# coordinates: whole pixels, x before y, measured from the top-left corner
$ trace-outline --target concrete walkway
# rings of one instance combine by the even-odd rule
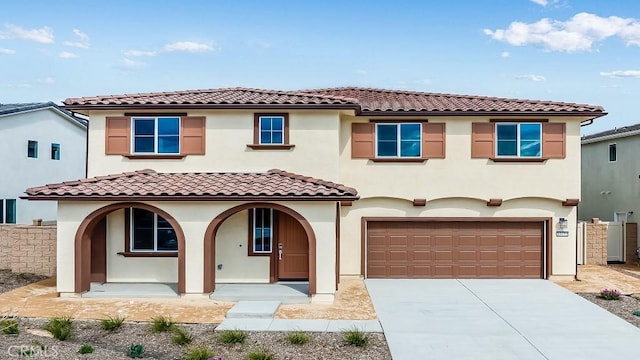
[[[395,280],[369,279],[365,282],[384,331],[392,355],[394,360],[417,359],[574,359],[635,358],[638,353],[637,345],[640,341],[640,330],[632,325],[592,303],[549,281],[541,280],[447,280],[443,279]]]

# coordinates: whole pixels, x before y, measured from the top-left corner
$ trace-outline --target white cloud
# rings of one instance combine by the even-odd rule
[[[509,52],[505,51],[503,52],[502,52],[500,56],[503,58],[509,58],[511,56]]]
[[[132,50],[128,50],[123,52],[125,56],[135,56],[133,57],[147,56],[151,57],[157,55],[157,52],[155,51],[150,51]]]
[[[146,67],[146,63],[139,61],[135,61],[127,58],[123,58],[121,62],[119,67],[126,70],[136,69],[140,69]]]
[[[640,78],[640,70],[615,70],[617,71],[605,72],[600,72],[600,75],[615,78],[623,78],[627,77]]]
[[[175,51],[194,52],[192,53],[199,52],[207,52],[215,50],[213,46],[209,44],[193,42],[189,41],[182,42],[177,42],[165,45],[164,47],[164,51],[171,52]]]
[[[588,13],[579,13],[566,21],[561,21],[545,18],[533,23],[526,23],[515,21],[511,23],[507,29],[484,29],[484,33],[496,40],[505,42],[514,46],[539,45],[550,51],[578,52],[592,50],[594,43],[613,37],[618,37],[628,46],[633,45],[640,46],[640,21],[634,18],[623,18],[615,16],[603,17]]]
[[[530,0],[533,2],[544,7],[545,6],[547,6],[548,2],[547,0]]]
[[[75,58],[79,57],[78,55],[70,52],[63,51],[58,54],[59,57],[64,59]]]
[[[0,32],[0,39],[10,39],[15,38],[19,39],[35,41],[41,43],[54,43],[54,37],[52,29],[46,26],[39,29],[25,29],[19,26],[11,24],[5,24],[4,27],[8,30]]]
[[[526,75],[519,75],[514,78],[524,80],[530,80],[536,82],[542,81],[546,81],[546,79],[545,77],[541,75],[532,74],[528,74]]]
[[[357,69],[355,72],[360,75],[365,75],[369,73],[366,70],[362,69]]]
[[[73,29],[74,34],[75,34],[78,39],[79,40],[75,42],[69,41],[64,41],[63,44],[67,46],[82,48],[87,49],[90,47],[90,39],[88,35],[77,29]]]
[[[47,78],[38,79],[38,82],[42,84],[46,84],[48,85],[53,84],[55,83],[55,79],[51,77],[45,77]]]
[[[12,55],[16,53],[16,51],[11,49],[4,48],[0,48],[0,54],[8,55]]]

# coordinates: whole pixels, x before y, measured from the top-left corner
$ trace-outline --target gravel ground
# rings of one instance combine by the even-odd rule
[[[46,279],[47,277],[39,275],[24,273],[16,274],[7,269],[0,269],[0,294],[26,285],[34,282]]]
[[[20,336],[0,335],[0,359],[10,359],[15,358],[21,347],[25,346],[34,351],[33,357],[48,356],[57,359],[129,359],[125,352],[131,344],[143,344],[145,348],[145,359],[183,359],[190,348],[197,345],[207,345],[216,356],[220,356],[225,360],[247,359],[248,352],[258,349],[264,349],[274,354],[276,359],[390,359],[390,354],[383,334],[368,334],[369,342],[366,347],[357,347],[344,344],[341,333],[308,333],[310,340],[306,345],[290,345],[286,339],[286,333],[278,332],[249,332],[245,343],[241,345],[222,345],[217,340],[218,333],[214,333],[214,325],[184,324],[179,326],[194,335],[195,340],[191,345],[181,346],[173,344],[170,333],[152,333],[149,329],[149,324],[128,322],[112,334],[102,330],[98,321],[75,321],[73,339],[63,342],[44,336],[41,329],[46,320],[40,319],[22,319]],[[90,344],[97,350],[91,354],[81,355],[77,353],[81,344]],[[35,330],[39,335],[31,334]]]
[[[591,293],[579,293],[577,294],[588,300],[623,319],[637,327],[640,327],[640,317],[633,315],[633,311],[640,310],[640,300],[633,296],[622,295],[619,300],[606,300],[601,298],[599,294]]]

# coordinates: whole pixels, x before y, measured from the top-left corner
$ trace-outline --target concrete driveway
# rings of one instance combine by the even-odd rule
[[[514,280],[366,279],[366,285],[381,323],[394,360],[433,359],[575,359],[636,358],[640,353],[640,329],[550,281],[540,280]]]

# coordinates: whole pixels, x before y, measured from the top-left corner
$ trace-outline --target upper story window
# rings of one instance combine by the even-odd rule
[[[38,141],[28,140],[27,157],[30,158],[37,158],[38,156]]]
[[[420,158],[421,154],[421,137],[422,131],[420,123],[406,123],[396,124],[378,123],[376,126],[376,157]]]
[[[174,252],[178,250],[177,239],[176,233],[167,220],[155,213],[144,209],[133,208],[131,211],[131,230],[132,238],[130,251],[155,252]]]
[[[496,123],[496,138],[497,142],[496,153],[497,157],[537,158],[542,156],[542,123]]]
[[[284,144],[284,116],[259,116],[260,138],[260,144]]]
[[[289,115],[286,113],[254,113],[254,119],[253,144],[247,144],[248,147],[254,150],[287,150],[292,148],[295,146],[289,143]]]
[[[133,117],[133,153],[158,154],[178,154],[180,151],[180,117]]]
[[[54,160],[60,160],[60,144],[52,143],[51,146],[51,159]]]
[[[617,160],[617,145],[615,144],[609,144],[608,148],[609,152],[609,162],[616,162]]]

